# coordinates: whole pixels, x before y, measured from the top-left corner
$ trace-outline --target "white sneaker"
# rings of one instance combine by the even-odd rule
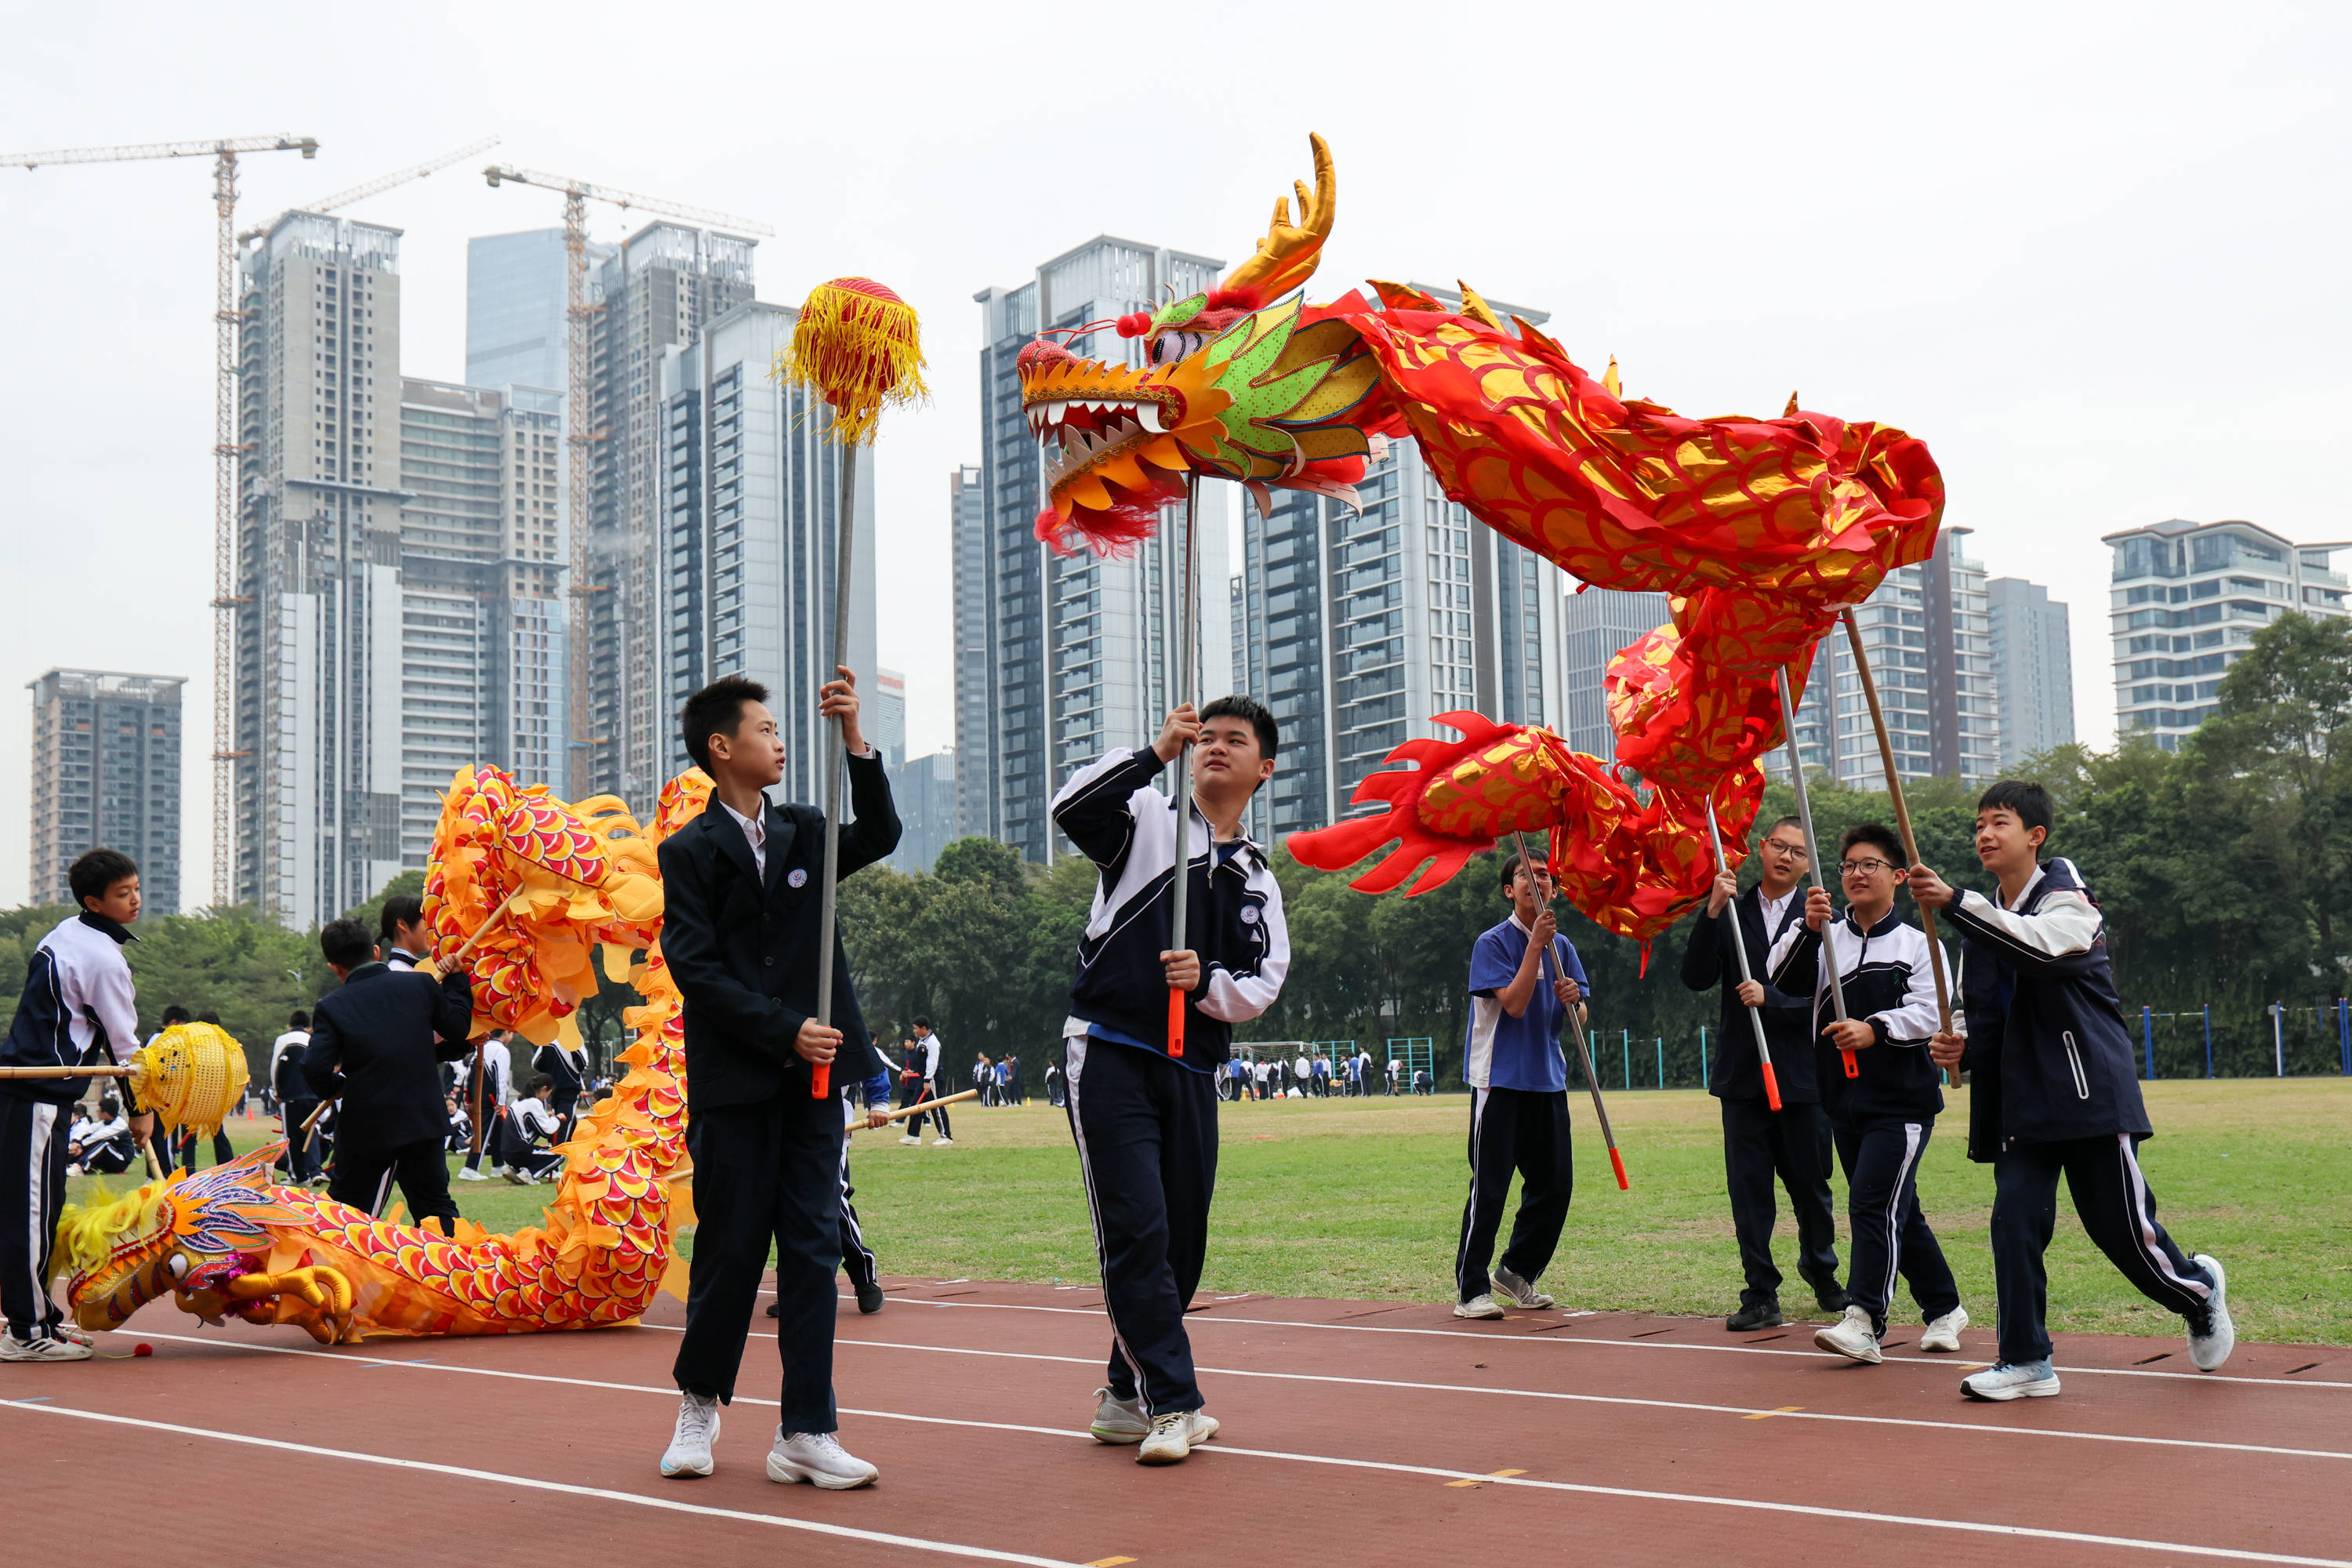
[[[1879,1363],[1884,1358],[1869,1310],[1859,1306],[1849,1306],[1838,1322],[1816,1330],[1813,1339],[1817,1346],[1864,1363]]]
[[[879,1478],[877,1467],[846,1453],[831,1433],[785,1433],[780,1426],[766,1466],[769,1479],[781,1483],[808,1482],[824,1489],[852,1489],[868,1485]]]
[[[1123,1400],[1116,1397],[1108,1386],[1096,1390],[1098,1405],[1089,1430],[1097,1441],[1108,1444],[1130,1444],[1142,1442],[1151,1430],[1151,1422],[1143,1413],[1139,1395]]]
[[[2047,1397],[2060,1394],[2060,1382],[2047,1359],[2021,1366],[2003,1363],[1972,1373],[1962,1381],[1962,1393],[1970,1398],[2000,1403],[2023,1397]]]
[[[94,1352],[90,1345],[62,1337],[37,1333],[31,1339],[20,1339],[12,1331],[0,1332],[0,1362],[72,1362],[90,1359]]]
[[[712,1448],[720,1428],[719,1406],[716,1397],[705,1398],[683,1391],[674,1436],[659,1465],[665,1477],[712,1475],[715,1465]]]
[[[487,1179],[478,1169],[468,1167],[461,1167],[456,1173],[457,1179],[462,1181],[481,1182]]]
[[[1491,1277],[1491,1296],[1525,1309],[1538,1310],[1552,1308],[1555,1298],[1537,1289],[1532,1283],[1522,1279],[1507,1268],[1496,1268]]]
[[[903,1135],[898,1141],[901,1144],[921,1146],[922,1141],[919,1135]]]
[[[1505,1309],[1496,1301],[1491,1293],[1484,1293],[1468,1300],[1457,1302],[1453,1310],[1453,1316],[1462,1319],[1496,1320],[1506,1316]]]
[[[528,1173],[516,1169],[509,1169],[504,1173],[505,1179],[513,1184],[521,1185],[533,1184],[534,1178]]]
[[[953,1144],[953,1140],[947,1136],[940,1136],[934,1140],[932,1147],[948,1146]]]
[[[57,1336],[83,1346],[94,1347],[94,1337],[82,1330],[71,1321],[67,1321],[57,1326],[52,1332]]]
[[[2216,1281],[2209,1303],[2209,1321],[2207,1331],[2202,1337],[2191,1331],[2188,1341],[2191,1361],[2200,1371],[2212,1372],[2223,1365],[2233,1352],[2235,1340],[2234,1324],[2226,1301],[2226,1273],[2218,1258],[2202,1253],[2194,1255],[2191,1260],[2209,1271]]]
[[[1201,1411],[1166,1413],[1153,1419],[1139,1450],[1138,1463],[1157,1465],[1177,1463],[1187,1458],[1193,1445],[1213,1436],[1220,1424]]]
[[[1956,1307],[1953,1310],[1927,1323],[1916,1347],[1925,1352],[1957,1352],[1960,1348],[1958,1334],[1969,1325],[1970,1318],[1964,1307]]]

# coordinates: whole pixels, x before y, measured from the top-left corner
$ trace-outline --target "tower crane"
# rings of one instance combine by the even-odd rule
[[[322,215],[347,206],[459,163],[499,144],[499,138],[494,134],[423,163],[392,172],[317,201],[299,205],[289,210]],[[240,247],[268,232],[267,226],[242,231],[236,237]]]
[[[235,577],[236,467],[236,302],[235,206],[237,162],[244,154],[296,150],[305,160],[314,158],[320,145],[315,138],[278,135],[65,150],[0,155],[0,164],[32,170],[49,165],[213,156],[217,235],[215,333],[215,460],[213,808],[213,904],[225,907],[233,899],[233,816],[235,748],[232,673],[236,600]]]
[[[705,227],[772,237],[775,231],[767,226],[727,214],[653,198],[538,171],[495,164],[484,169],[486,180],[493,189],[503,183],[547,188],[563,194],[567,276],[568,365],[567,407],[569,568],[571,605],[569,618],[569,793],[575,800],[591,793],[591,712],[588,689],[590,565],[588,505],[590,491],[590,400],[591,323],[600,307],[588,301],[586,205],[591,200],[679,219]],[[638,552],[629,563],[632,572],[651,570],[650,552]]]

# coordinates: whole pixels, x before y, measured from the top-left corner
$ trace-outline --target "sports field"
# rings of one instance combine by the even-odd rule
[[[1355,1299],[1443,1300],[1465,1188],[1465,1095],[1250,1103],[1223,1108],[1223,1147],[1204,1290]],[[2158,1136],[2140,1152],[2167,1226],[2188,1249],[2215,1252],[2230,1267],[2232,1307],[2242,1339],[2352,1345],[2352,1080],[2307,1079],[2159,1083],[2145,1086]],[[896,1129],[856,1135],[851,1154],[859,1210],[886,1274],[1049,1283],[1093,1280],[1094,1255],[1065,1118],[1041,1100],[1013,1109],[956,1108],[951,1147],[905,1147]],[[1666,1314],[1725,1314],[1736,1306],[1740,1281],[1726,1199],[1715,1101],[1697,1091],[1620,1092],[1609,1100],[1633,1189],[1617,1192],[1585,1100],[1573,1100],[1579,1185],[1559,1255],[1542,1282],[1567,1308]],[[1994,1306],[1987,1235],[1991,1173],[1963,1156],[1966,1090],[1953,1094],[1919,1178],[1922,1198],[1978,1322],[1990,1326]],[[2089,1245],[2063,1197],[2050,1263],[2053,1330],[2165,1336],[2175,1321],[2141,1300]],[[460,1210],[497,1230],[533,1221],[549,1193],[500,1183],[456,1184]],[[1812,1305],[1792,1271],[1792,1228],[1782,1221],[1783,1308],[1798,1316]],[[232,1124],[238,1148],[259,1142],[268,1123]]]

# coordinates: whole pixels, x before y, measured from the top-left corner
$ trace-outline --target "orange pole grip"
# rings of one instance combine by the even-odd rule
[[[1763,1079],[1769,1109],[1777,1112],[1783,1109],[1776,1075],[1770,1062],[1767,1060],[1761,1063]]]
[[[812,1099],[824,1099],[828,1097],[830,1090],[830,1063],[814,1064],[812,1078]]]
[[[1171,987],[1169,992],[1169,1016],[1168,1032],[1169,1054],[1171,1058],[1180,1059],[1183,1057],[1186,1014],[1184,991]]]
[[[1618,1150],[1612,1143],[1609,1147],[1609,1154],[1618,1185],[1622,1191],[1630,1191],[1630,1184],[1622,1157]]]
[[[1844,1077],[1849,1079],[1858,1079],[1858,1064],[1855,1053],[1849,1049],[1842,1049],[1841,1053]]]

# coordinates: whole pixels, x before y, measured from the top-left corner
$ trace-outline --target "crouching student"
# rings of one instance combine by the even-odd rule
[[[563,1157],[551,1149],[540,1149],[541,1142],[553,1141],[564,1123],[554,1109],[555,1083],[548,1074],[536,1074],[528,1083],[526,1094],[512,1106],[509,1120],[508,1179],[516,1185],[533,1184],[562,1166]]]
[[[2137,1143],[2153,1134],[2138,1086],[2134,1053],[2111,974],[2102,913],[2071,860],[2040,858],[2054,820],[2051,799],[2041,784],[2013,780],[1995,784],[1979,798],[1975,843],[1981,865],[1999,881],[2000,899],[1953,889],[1927,867],[1910,870],[1910,890],[1923,907],[1943,910],[1964,940],[1955,1032],[1936,1037],[1937,1060],[1972,1072],[1969,1156],[1995,1167],[1991,1237],[1999,1309],[1998,1363],[1962,1380],[1966,1395],[1992,1402],[2059,1394],[2045,1323],[2047,1280],[2044,1256],[2054,1229],[2056,1189],[2063,1175],[2086,1234],[2143,1295],[2185,1319],[2190,1361],[2202,1372],[2219,1369],[2235,1347],[2223,1266],[2210,1254],[2185,1256],[2157,1219],[2157,1203],[2136,1157]]]
[[[1839,868],[1849,908],[1835,918],[1826,889],[1809,890],[1804,922],[1785,931],[1773,949],[1770,984],[1785,994],[1812,994],[1817,1039],[1814,1073],[1849,1187],[1851,1247],[1847,1307],[1841,1321],[1815,1331],[1817,1345],[1863,1363],[1878,1363],[1897,1275],[1906,1282],[1927,1323],[1918,1343],[1921,1351],[1955,1352],[1969,1320],[1954,1280],[1916,1196],[1916,1173],[1942,1106],[1940,1074],[1927,1049],[1938,1021],[1927,938],[1893,913],[1894,897],[1906,868],[1898,838],[1885,826],[1864,823],[1844,834]],[[1832,969],[1843,990],[1845,1022],[1835,1020],[1830,987]],[[1852,1051],[1855,1076],[1848,1077],[1843,1057]]]
[[[1290,959],[1281,895],[1265,852],[1241,832],[1241,818],[1256,789],[1274,773],[1278,734],[1273,716],[1254,699],[1235,696],[1170,711],[1152,746],[1116,750],[1076,773],[1053,802],[1055,823],[1098,867],[1099,881],[1080,944],[1064,1046],[1066,1104],[1093,1221],[1113,1342],[1090,1432],[1103,1443],[1139,1444],[1140,1463],[1175,1464],[1219,1427],[1204,1412],[1183,1317],[1202,1269],[1218,1146],[1215,1071],[1230,1056],[1231,1026],[1260,1016],[1277,997]],[[1171,762],[1191,768],[1194,806],[1181,826],[1171,799],[1152,787]],[[1172,945],[1173,870],[1181,831],[1188,881],[1185,931]],[[1183,993],[1181,1046],[1170,1039],[1171,989]]]

